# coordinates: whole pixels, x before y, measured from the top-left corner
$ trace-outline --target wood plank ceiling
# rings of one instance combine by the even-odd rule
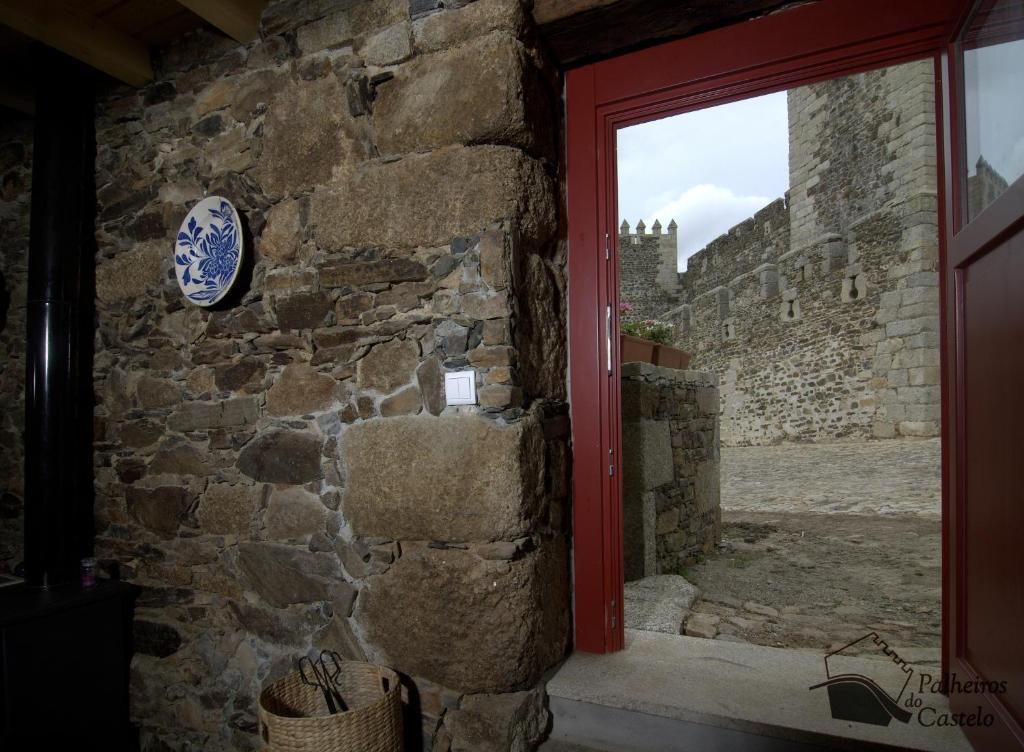
[[[31,113],[33,99],[30,77],[25,72],[31,70],[30,49],[34,41],[52,46],[125,83],[140,87],[152,79],[151,50],[168,42],[186,32],[203,27],[222,33],[244,43],[256,38],[259,18],[268,0],[0,0],[0,106]]]

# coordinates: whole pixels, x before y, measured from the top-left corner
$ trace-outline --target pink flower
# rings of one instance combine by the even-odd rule
[[[620,302],[619,307],[620,313],[626,313],[631,312],[635,309],[630,303],[626,302]]]

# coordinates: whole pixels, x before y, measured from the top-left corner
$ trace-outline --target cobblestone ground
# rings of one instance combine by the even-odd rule
[[[896,440],[848,444],[723,449],[723,541],[716,551],[684,574],[703,592],[684,625],[685,634],[731,641],[823,651],[836,649],[875,630],[908,661],[930,663],[939,660],[941,595],[939,441]]]
[[[935,517],[940,516],[940,444],[938,439],[908,440],[910,439],[849,443],[788,445],[757,447],[725,447],[721,448],[722,470],[722,507],[724,511],[782,512],[817,512],[859,514],[910,514]]]

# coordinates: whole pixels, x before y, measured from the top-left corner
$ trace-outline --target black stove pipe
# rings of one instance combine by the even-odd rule
[[[92,553],[92,341],[94,329],[94,281],[95,153],[93,73],[81,64],[51,48],[35,50],[36,91],[28,279],[25,425],[25,576],[29,586],[49,587],[76,581],[80,559]]]

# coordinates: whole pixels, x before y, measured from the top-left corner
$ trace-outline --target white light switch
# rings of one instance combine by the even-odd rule
[[[445,392],[447,405],[471,405],[476,404],[476,393],[475,370],[470,369],[456,372],[445,373]]]

